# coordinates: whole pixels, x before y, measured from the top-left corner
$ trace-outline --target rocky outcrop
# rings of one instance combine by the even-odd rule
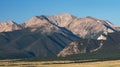
[[[60,57],[65,57],[71,55],[79,54],[90,53],[95,52],[99,53],[99,52],[104,54],[105,52],[105,54],[115,52],[115,53],[120,52],[119,49],[120,51],[120,32],[112,32],[114,33],[110,33],[107,35],[105,40],[103,39],[99,40],[89,39],[81,39],[77,41],[75,41],[71,43],[67,46],[61,51],[60,50],[60,54],[59,52],[57,56]]]
[[[118,26],[114,28],[116,28],[116,29],[120,31],[120,27]]]
[[[60,52],[57,56],[60,57],[65,57],[70,55],[79,54],[85,53],[92,52],[99,50],[102,46],[100,41],[96,40],[88,39],[81,39],[77,41],[71,43],[67,46],[61,51]]]

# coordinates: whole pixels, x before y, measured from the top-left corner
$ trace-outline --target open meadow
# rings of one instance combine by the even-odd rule
[[[0,61],[0,67],[120,67],[120,60],[112,60],[110,61],[105,61],[91,62],[80,63],[78,62],[79,63],[74,63],[74,61],[46,61],[42,62],[36,61],[31,62],[19,61]]]

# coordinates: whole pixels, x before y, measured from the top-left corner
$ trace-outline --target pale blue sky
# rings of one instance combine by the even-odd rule
[[[38,15],[38,16],[41,15],[52,15],[64,13],[69,13],[79,17],[91,16],[97,18],[103,19],[104,20],[108,20],[115,24],[119,25],[120,27],[120,0],[0,0],[0,22],[5,21],[12,20],[18,23],[22,23],[26,21],[32,17]]]

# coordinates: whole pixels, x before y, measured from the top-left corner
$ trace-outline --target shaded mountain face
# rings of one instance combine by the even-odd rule
[[[65,57],[70,55],[81,54],[89,53],[98,52],[99,54],[99,52],[107,54],[107,53],[111,53],[112,55],[112,52],[117,53],[119,53],[120,51],[120,32],[113,32],[115,33],[110,33],[106,36],[106,40],[102,40],[88,39],[80,39],[76,41],[74,41],[72,42],[61,51],[60,52],[57,56],[60,57]]]
[[[15,23],[12,22],[0,23],[1,26],[0,27],[0,49],[0,58],[17,58],[36,57],[41,57],[60,56],[65,56],[75,54],[90,52],[93,52],[102,49],[101,45],[102,46],[104,45],[103,42],[96,40],[103,34],[105,34],[105,36],[107,39],[105,42],[105,45],[108,40],[107,36],[109,33],[117,32],[118,30],[115,25],[114,25],[108,21],[106,21],[90,17],[90,16],[83,18],[78,18],[72,15],[68,14],[58,14],[60,15],[47,16],[41,15],[43,16],[36,16],[30,19],[24,23],[19,25]],[[112,36],[111,34],[110,36]]]
[[[1,45],[0,43],[1,47],[0,48],[1,52],[0,52],[1,54],[0,55],[4,55],[3,53],[9,54],[8,55],[12,53],[14,55],[17,55],[17,54],[17,53],[22,53],[26,54],[22,56],[28,57],[32,57],[31,56],[35,57],[39,57],[54,56],[60,52],[58,51],[60,51],[71,42],[79,38],[75,37],[71,34],[67,34],[60,31],[56,32],[52,32],[44,33],[44,34],[40,32],[33,32],[35,33],[28,31],[29,32],[18,30],[20,31],[16,31],[7,33],[1,33],[0,39],[1,39],[0,41]],[[19,54],[18,55],[21,55],[23,54]],[[16,57],[18,56],[14,56]]]
[[[70,31],[63,27],[60,27],[51,23],[52,22],[48,20],[45,16],[40,16],[42,17],[33,17],[33,18],[29,20],[25,23],[21,25],[23,28],[19,30],[15,30],[10,32],[1,32],[0,35],[0,46],[1,44],[0,51],[1,49],[0,53],[0,57],[3,58],[16,58],[33,57],[40,57],[55,56],[66,46],[73,41],[77,40],[78,39],[80,38],[75,35]]]

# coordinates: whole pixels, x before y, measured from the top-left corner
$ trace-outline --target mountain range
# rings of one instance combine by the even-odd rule
[[[104,20],[99,19],[88,16],[84,18],[80,18],[66,13],[65,14],[61,14],[49,16],[42,15],[40,16],[35,16],[30,19],[24,23],[20,24],[15,23],[14,21],[0,22],[0,58],[23,58],[42,57],[54,57],[52,56],[60,57],[64,57],[72,55],[90,53],[97,52],[101,52],[105,53],[110,52],[119,52],[120,50],[120,31],[119,33],[120,28],[117,26],[111,23],[110,21]]]

